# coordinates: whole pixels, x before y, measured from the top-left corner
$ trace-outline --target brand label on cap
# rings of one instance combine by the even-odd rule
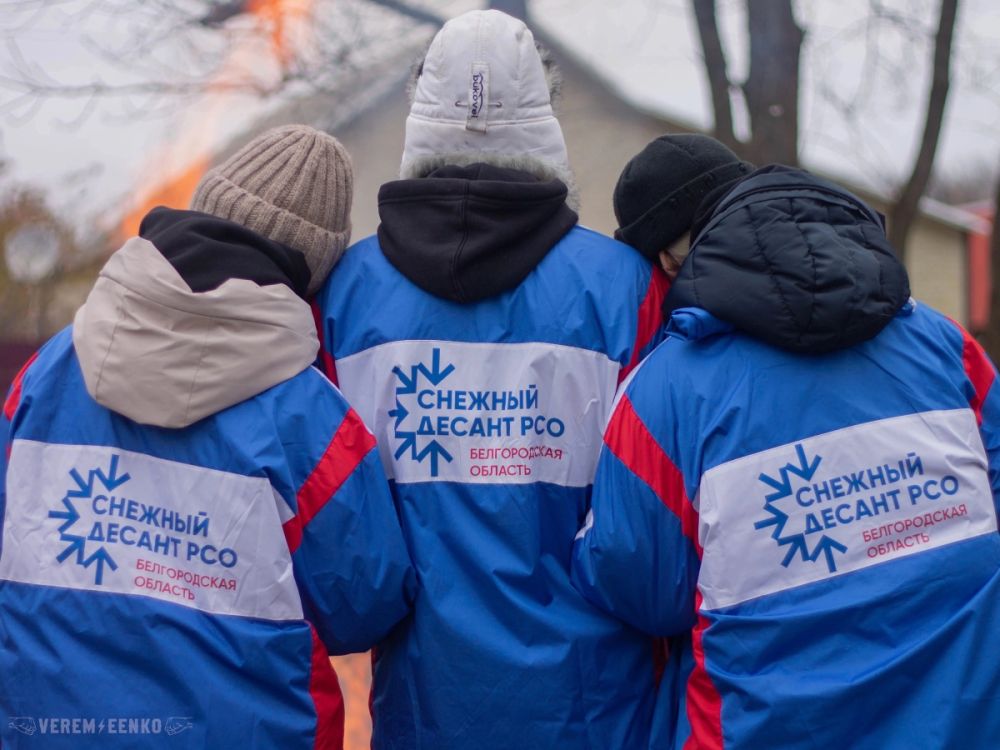
[[[468,111],[466,129],[486,133],[489,105],[489,63],[473,63],[471,69]]]

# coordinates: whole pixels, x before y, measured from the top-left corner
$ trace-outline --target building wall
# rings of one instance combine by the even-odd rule
[[[964,325],[968,324],[969,309],[968,290],[968,249],[965,233],[922,218],[913,229],[908,244],[907,266],[910,273],[912,293],[915,298],[950,316]]]
[[[911,291],[914,298],[938,310],[963,324],[968,326],[969,311],[969,268],[968,241],[965,231],[925,216],[920,216],[913,225],[909,238],[906,263],[910,278]],[[889,206],[868,197],[873,206],[884,214],[889,212]]]

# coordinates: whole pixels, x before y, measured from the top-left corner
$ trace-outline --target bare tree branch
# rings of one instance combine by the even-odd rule
[[[527,0],[490,0],[489,8],[501,11],[524,21],[528,20]]]
[[[208,12],[198,20],[198,23],[210,27],[215,27],[220,26],[230,19],[246,12],[249,0],[228,0],[212,5]]]
[[[427,24],[439,27],[445,23],[446,19],[439,15],[421,8],[413,6],[402,0],[367,0],[371,3],[389,9],[418,22],[422,24]]]
[[[71,84],[47,84],[36,82],[29,83],[0,75],[0,85],[20,90],[35,97],[58,97],[67,99],[115,96],[127,96],[139,94],[190,95],[205,93],[206,85],[203,81],[183,82],[154,80],[131,83],[113,84],[102,82],[81,85]],[[222,93],[251,93],[262,96],[276,93],[292,78],[284,76],[280,81],[268,86],[249,79],[243,80],[235,79],[212,81],[211,90]]]
[[[286,25],[248,0],[146,0],[142,3],[121,0],[13,0],[15,11],[0,14],[0,41],[8,59],[0,75],[0,116],[22,120],[36,115],[42,102],[59,99],[80,101],[78,115],[59,115],[64,126],[76,127],[98,110],[103,117],[154,117],[177,110],[179,106],[205,93],[233,93],[263,98],[287,92],[299,94],[336,91],[371,49],[388,48],[396,32],[414,28],[414,23],[440,26],[445,19],[406,0],[365,0],[359,3],[314,3],[306,16]],[[20,49],[24,24],[72,30],[78,42],[99,64],[89,79],[56,77]],[[368,5],[387,9],[391,18],[374,23]],[[113,107],[96,107],[97,100],[114,102]]]
[[[950,84],[950,71],[955,25],[959,0],[942,0],[938,27],[935,39],[932,77],[923,132],[917,156],[911,173],[889,217],[889,242],[904,259],[906,241],[913,223],[917,216],[920,198],[925,191],[930,178],[937,150]]]
[[[730,90],[731,86],[727,71],[727,63],[717,23],[715,0],[692,0],[693,9],[695,15],[704,58],[705,70],[708,78],[714,114],[714,136],[719,140],[735,150],[739,150],[742,145],[737,139],[734,131]]]

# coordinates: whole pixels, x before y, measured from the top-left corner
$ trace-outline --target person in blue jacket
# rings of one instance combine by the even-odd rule
[[[475,11],[452,20],[436,35],[419,70],[407,125],[401,180],[381,186],[379,233],[351,247],[319,295],[323,339],[342,389],[376,433],[420,585],[412,616],[375,650],[373,748],[412,749],[645,748],[653,706],[652,640],[586,603],[569,583],[572,540],[584,517],[604,423],[618,383],[660,338],[665,276],[628,246],[578,226],[567,156],[540,54],[526,25],[498,11]],[[606,655],[624,651],[628,657],[610,661]]]
[[[911,297],[906,272],[886,240],[882,218],[851,192],[804,171],[772,165],[712,190],[692,213],[691,249],[667,297],[668,338],[645,360],[621,394],[606,431],[594,487],[592,512],[574,548],[573,581],[586,598],[643,633],[670,638],[670,658],[659,693],[652,748],[849,748],[853,750],[995,748],[1000,736],[1000,539],[997,532],[997,499],[1000,494],[1000,403],[994,366],[963,327]],[[636,658],[637,651],[605,654],[608,661]],[[661,247],[677,237],[662,235]]]
[[[335,387],[311,365],[319,348],[306,296],[319,286],[348,241],[352,175],[349,157],[334,138],[308,128],[292,126],[267,132],[202,179],[190,211],[154,208],[133,238],[109,259],[73,324],[44,345],[11,387],[0,418],[0,520],[0,735],[4,749],[177,747],[341,750],[344,704],[327,654],[366,650],[386,634],[411,608],[413,573],[372,435]]]

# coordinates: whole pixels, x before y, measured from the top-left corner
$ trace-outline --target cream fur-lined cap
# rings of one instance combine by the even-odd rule
[[[489,162],[513,158],[538,164],[534,170],[572,182],[564,136],[552,108],[549,82],[532,33],[524,23],[502,12],[490,10],[468,12],[446,23],[433,40],[418,73],[407,123],[401,174],[402,178],[423,177],[428,164],[439,164],[442,158],[452,163]]]
[[[262,235],[303,253],[310,271],[309,296],[317,292],[349,243],[351,231],[350,214],[353,196],[353,169],[349,154],[336,138],[307,126],[289,125],[270,130],[254,139],[222,164],[206,173],[195,192],[190,208],[241,224]]]

